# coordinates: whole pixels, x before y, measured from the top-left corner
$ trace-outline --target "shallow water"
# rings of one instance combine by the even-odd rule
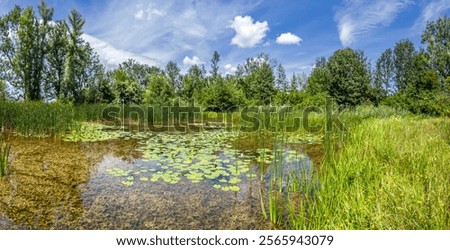
[[[311,161],[304,152],[318,158],[322,151],[320,146],[309,146],[298,144],[282,144],[280,153],[270,151],[275,142],[271,137],[233,135],[220,132],[208,132],[200,134],[154,134],[144,137],[98,142],[65,142],[61,140],[13,137],[8,140],[12,145],[12,166],[8,175],[0,179],[0,229],[271,229],[271,224],[263,218],[260,205],[260,190],[263,194],[267,192],[267,180],[270,174],[270,167],[277,158],[283,159],[285,171],[298,171],[298,167],[310,167]]]

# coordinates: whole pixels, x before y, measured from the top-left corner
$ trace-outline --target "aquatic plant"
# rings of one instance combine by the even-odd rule
[[[76,123],[70,133],[69,133],[62,137],[64,141],[73,142],[95,142],[112,140],[117,139],[129,140],[132,139],[144,139],[150,137],[152,133],[146,132],[139,132],[133,133],[128,131],[124,131],[120,128],[103,125],[98,123],[86,122],[82,122],[80,123]]]
[[[27,102],[0,102],[0,126],[4,129],[12,130],[22,136],[41,137],[49,136],[50,135],[63,134],[71,128],[75,120],[74,117],[73,106],[69,104],[55,103]]]
[[[142,169],[135,173],[129,172],[123,172],[126,170],[110,169],[106,171],[111,175],[117,177],[127,176],[132,174],[142,181],[149,181],[155,182],[162,181],[171,184],[176,184],[184,178],[194,184],[202,182],[210,184],[213,188],[227,192],[227,191],[236,192],[240,190],[239,184],[244,180],[254,180],[259,176],[258,172],[253,169],[258,167],[254,164],[262,164],[261,170],[267,168],[274,161],[274,156],[270,150],[263,148],[259,148],[253,151],[243,151],[233,147],[239,137],[235,132],[217,131],[207,131],[200,133],[185,134],[165,133],[156,134],[145,140],[141,140],[137,151],[142,152],[142,159],[145,163]],[[296,150],[283,149],[282,156],[286,165],[300,159],[292,157],[293,153],[300,155]],[[265,175],[264,171],[261,175]]]

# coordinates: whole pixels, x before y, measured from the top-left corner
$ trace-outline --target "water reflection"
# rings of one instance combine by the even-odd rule
[[[192,183],[188,178],[183,178],[175,185],[161,181],[135,181],[133,186],[128,187],[121,184],[121,179],[108,174],[107,169],[114,168],[136,171],[146,164],[153,164],[142,160],[142,152],[135,150],[140,147],[137,140],[122,141],[118,140],[98,143],[70,143],[49,139],[35,139],[11,138],[14,159],[11,173],[0,181],[0,229],[267,229],[271,227],[263,218],[260,207],[260,189],[267,189],[261,178],[243,178],[239,185],[239,192],[225,192],[216,188],[207,181]],[[234,148],[240,152],[254,152],[263,146],[273,143],[270,138],[263,140],[243,137],[232,142]],[[253,171],[257,172],[262,164],[252,163]],[[286,150],[298,150],[301,154],[301,149],[290,145]],[[310,164],[306,157],[303,163]]]

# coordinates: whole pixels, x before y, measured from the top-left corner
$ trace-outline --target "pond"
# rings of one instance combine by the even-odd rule
[[[280,162],[285,175],[301,173],[302,168],[310,171],[313,164],[321,160],[323,152],[321,145],[294,141],[288,138],[281,141],[274,136],[263,134],[241,134],[218,129],[196,133],[171,133],[125,132],[95,128],[88,134],[68,135],[65,139],[10,137],[7,141],[12,144],[11,167],[8,175],[0,179],[0,229],[271,229],[271,224],[263,217],[260,204],[267,204],[268,183],[275,165]]]

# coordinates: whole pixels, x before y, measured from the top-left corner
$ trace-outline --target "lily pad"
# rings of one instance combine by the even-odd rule
[[[132,181],[122,181],[121,183],[126,186],[129,187],[133,185],[135,183]]]

